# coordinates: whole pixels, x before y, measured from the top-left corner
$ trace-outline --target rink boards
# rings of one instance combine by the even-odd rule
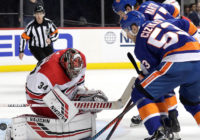
[[[53,44],[55,51],[67,48],[74,48],[78,49],[83,52],[86,56],[87,62],[87,69],[123,69],[132,68],[131,64],[127,57],[127,52],[131,52],[133,55],[134,46],[133,42],[129,39],[123,36],[120,28],[115,27],[111,28],[103,27],[105,28],[96,28],[88,27],[81,28],[59,28],[59,39]],[[0,29],[0,72],[15,71],[28,71],[32,70],[37,62],[35,58],[31,54],[27,45],[24,53],[25,55],[22,61],[18,59],[19,52],[20,36],[23,32],[24,29]]]

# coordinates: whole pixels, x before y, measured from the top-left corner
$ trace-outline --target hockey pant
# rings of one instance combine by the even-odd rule
[[[199,61],[195,61],[193,62],[178,62],[180,63],[165,62],[161,63],[156,69],[156,70],[148,75],[141,81],[140,80],[138,84],[137,83],[136,81],[136,86],[137,88],[134,88],[132,94],[132,99],[137,105],[140,115],[149,134],[152,135],[161,125],[162,127],[162,121],[161,117],[162,113],[160,113],[160,108],[155,101],[156,100],[157,100],[177,87],[180,86],[180,90],[179,92],[181,97],[182,97],[189,100],[189,102],[196,104],[187,106],[189,105],[184,104],[186,110],[192,114],[199,125],[200,115],[200,106],[199,108],[200,99],[197,97],[200,97],[200,72],[199,74],[200,68],[200,63]],[[138,85],[141,87],[143,88],[138,88]],[[194,70],[195,67],[195,72]]]

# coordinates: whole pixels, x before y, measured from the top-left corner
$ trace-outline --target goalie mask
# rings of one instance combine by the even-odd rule
[[[61,66],[65,69],[66,73],[70,79],[72,79],[78,76],[81,72],[83,68],[83,62],[82,58],[80,54],[77,50],[73,49],[69,49],[61,56],[60,61]]]

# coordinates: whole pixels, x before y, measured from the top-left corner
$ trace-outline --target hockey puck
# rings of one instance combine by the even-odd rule
[[[0,130],[6,130],[7,128],[7,124],[3,123],[1,123],[0,126]]]

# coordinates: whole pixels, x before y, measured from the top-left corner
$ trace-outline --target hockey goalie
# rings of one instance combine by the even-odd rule
[[[95,134],[96,126],[95,127],[96,121],[96,113],[101,111],[101,109],[95,109],[87,110],[81,109],[77,109],[72,101],[80,101],[107,102],[107,98],[103,92],[99,90],[88,90],[84,85],[85,74],[86,68],[86,60],[84,54],[78,50],[74,49],[66,49],[64,50],[58,51],[41,61],[37,65],[33,71],[28,75],[26,83],[26,92],[27,100],[28,104],[44,105],[46,106],[31,106],[32,111],[37,115],[23,115],[16,117],[12,119],[12,125],[7,129],[6,134],[6,139],[27,140],[46,140],[52,139],[73,140],[84,139],[92,136]]]

